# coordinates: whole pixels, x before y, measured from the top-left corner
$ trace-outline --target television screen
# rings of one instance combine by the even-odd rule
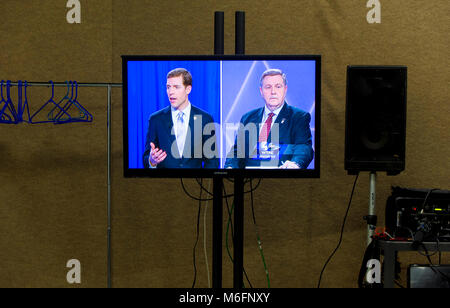
[[[321,57],[317,55],[265,56],[225,56],[167,56],[122,56],[123,66],[123,99],[124,173],[126,177],[210,177],[214,175],[234,176],[238,174],[248,177],[319,177],[320,151],[320,115]]]

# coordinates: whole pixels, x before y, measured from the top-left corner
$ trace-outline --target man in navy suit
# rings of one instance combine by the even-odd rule
[[[178,68],[169,72],[167,76],[166,91],[170,102],[170,106],[156,112],[150,116],[145,149],[143,156],[143,163],[145,168],[219,168],[219,161],[217,157],[216,146],[215,128],[213,118],[210,114],[192,105],[189,100],[188,97],[192,89],[192,77],[189,71],[183,68]]]
[[[267,168],[306,169],[313,159],[312,138],[310,126],[311,114],[292,106],[288,105],[285,101],[287,90],[287,81],[286,76],[280,69],[268,69],[262,75],[260,81],[260,93],[265,102],[265,106],[251,111],[242,116],[234,145],[228,155],[225,164],[225,168]]]

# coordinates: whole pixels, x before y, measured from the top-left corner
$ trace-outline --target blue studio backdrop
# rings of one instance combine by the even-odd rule
[[[193,105],[202,109],[212,115],[215,122],[220,123],[220,61],[197,61],[128,61],[128,134],[129,142],[128,146],[129,164],[129,168],[144,168],[142,158],[144,150],[149,118],[153,113],[170,105],[167,95],[166,90],[167,73],[175,68],[185,68],[192,74],[192,90],[189,96],[189,100]]]
[[[222,120],[221,118],[222,127],[220,143],[221,163],[221,167],[223,167],[226,155],[234,144],[236,133],[241,117],[246,113],[257,108],[263,107],[265,103],[260,93],[260,78],[264,71],[268,69],[280,69],[286,74],[288,88],[285,100],[289,105],[294,106],[311,114],[311,128],[313,147],[315,150],[315,109],[316,99],[315,95],[316,87],[316,76],[315,71],[317,62],[309,60],[292,61],[278,60],[268,60],[266,61],[223,61],[222,70],[222,86],[223,90],[222,101]],[[314,169],[314,158],[308,168],[309,169]],[[228,130],[226,125],[229,125]]]

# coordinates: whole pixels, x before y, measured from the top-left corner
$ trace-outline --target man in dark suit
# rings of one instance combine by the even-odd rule
[[[260,81],[260,93],[265,102],[265,106],[251,111],[242,116],[234,145],[228,155],[225,164],[225,168],[278,168],[295,169],[299,168],[306,169],[313,159],[312,138],[310,126],[311,114],[289,105],[285,101],[287,86],[286,75],[279,69],[268,69],[262,75]]]
[[[188,97],[192,89],[192,76],[185,68],[178,68],[169,72],[167,76],[166,91],[170,102],[170,106],[156,112],[150,116],[145,149],[143,156],[143,163],[145,168],[218,168],[219,162],[217,157],[216,146],[215,128],[213,118],[210,114],[192,105],[189,100]]]

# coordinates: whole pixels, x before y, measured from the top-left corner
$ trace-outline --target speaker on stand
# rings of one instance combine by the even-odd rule
[[[403,66],[347,66],[346,126],[345,131],[345,170],[350,174],[354,175],[362,171],[370,171],[369,215],[364,217],[368,225],[367,245],[369,245],[376,227],[375,202],[376,192],[376,172],[385,171],[389,175],[396,175],[405,169],[406,127],[406,100],[407,78],[407,67]]]

